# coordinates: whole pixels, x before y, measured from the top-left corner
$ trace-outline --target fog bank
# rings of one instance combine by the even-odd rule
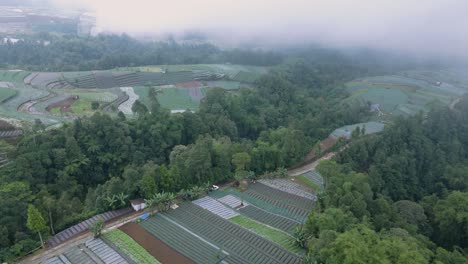
[[[360,46],[410,52],[415,54],[453,56],[468,56],[468,1],[462,0],[376,0],[349,1],[331,0],[324,1],[304,0],[274,1],[268,0],[174,0],[170,1],[150,0],[52,0],[55,5],[66,7],[84,7],[96,13],[98,26],[105,31],[135,34],[180,34],[193,30],[209,34],[211,38],[237,44],[252,41],[274,44],[284,44],[312,42],[341,47],[353,47]]]

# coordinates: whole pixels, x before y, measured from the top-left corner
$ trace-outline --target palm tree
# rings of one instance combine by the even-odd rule
[[[115,195],[114,194],[111,198],[110,196],[105,197],[105,199],[107,202],[110,208],[111,207],[113,209],[117,208],[116,207],[117,199]]]
[[[166,206],[166,210],[169,210],[174,203],[175,203],[176,195],[174,193],[170,192],[171,193],[167,193],[166,198],[165,196],[166,200],[165,202]]]
[[[116,195],[116,199],[120,202],[120,206],[122,207],[126,205],[126,200],[128,199],[128,195],[127,195],[123,193],[118,193],[120,194]]]

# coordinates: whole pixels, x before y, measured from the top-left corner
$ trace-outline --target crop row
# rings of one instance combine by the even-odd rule
[[[207,243],[202,240],[195,235],[181,228],[176,224],[167,218],[161,215],[158,215],[140,223],[141,226],[153,235],[177,251],[198,263],[210,264],[218,263],[220,259],[224,257],[218,249]],[[178,209],[174,211],[180,210]]]
[[[285,217],[276,214],[270,213],[264,210],[254,206],[249,205],[240,209],[239,208],[239,212],[248,217],[262,223],[281,230],[290,234],[294,234],[294,227],[300,223]]]
[[[104,234],[104,239],[108,241],[114,245],[122,252],[126,255],[136,263],[147,264],[158,264],[159,262],[152,256],[141,246],[125,233],[117,229],[112,231],[111,231]]]
[[[308,199],[314,201],[316,200],[316,196],[308,191],[304,190],[304,187],[293,181],[288,179],[261,179],[263,180],[259,180],[259,182],[265,185],[279,190],[288,193]]]
[[[245,229],[240,226],[222,218],[206,210],[200,208],[191,203],[186,203],[181,205],[178,209],[168,212],[167,215],[201,236],[221,247],[230,254],[231,260],[225,259],[230,263],[302,263],[301,257],[278,245],[263,238]]]
[[[249,186],[248,193],[257,193],[261,195],[266,196],[270,199],[279,201],[290,205],[299,208],[306,210],[307,212],[311,210],[314,206],[314,202],[309,199],[280,190],[270,187],[260,183],[257,183]]]
[[[103,241],[104,240],[98,239],[93,239],[85,242],[85,246],[88,248],[105,263],[114,264],[128,264],[128,263],[122,256]]]

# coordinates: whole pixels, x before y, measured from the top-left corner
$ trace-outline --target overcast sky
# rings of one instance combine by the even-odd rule
[[[163,0],[50,0],[61,5],[83,5],[97,13],[99,26],[105,30],[133,33],[149,32],[154,33],[178,33],[190,30],[197,30],[214,34],[227,40],[238,42],[254,39],[277,43],[293,43],[316,42],[341,46],[366,46],[409,51],[413,52],[468,56],[468,0],[313,0]]]

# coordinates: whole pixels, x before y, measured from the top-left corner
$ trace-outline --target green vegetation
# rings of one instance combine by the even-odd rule
[[[52,71],[102,70],[133,65],[143,66],[148,65],[183,64],[218,63],[232,63],[263,66],[275,65],[281,63],[283,56],[273,52],[234,50],[222,50],[207,43],[186,45],[175,42],[140,42],[125,35],[103,35],[83,38],[73,35],[64,36],[53,34],[42,33],[37,35],[22,36],[23,41],[12,45],[4,43],[0,45],[0,61],[13,67],[17,66],[34,70],[47,68]],[[41,41],[50,41],[50,45],[43,45]],[[72,47],[82,47],[77,49]]]
[[[70,108],[72,112],[78,115],[82,115],[89,114],[93,113],[92,106],[92,101],[86,99],[82,99],[80,98],[73,103]]]
[[[257,234],[291,251],[296,253],[300,253],[301,249],[294,244],[294,238],[286,233],[276,229],[272,228],[250,219],[250,218],[240,215],[229,219],[229,220]]]
[[[199,102],[197,99],[190,96],[190,91],[185,88],[168,88],[163,90],[157,95],[158,100],[162,107],[169,109],[186,109],[195,110],[198,108]],[[203,95],[203,92],[197,88],[190,88],[193,89],[198,89]]]
[[[456,98],[466,91],[452,84],[463,85],[463,83],[457,83],[453,80],[447,80],[448,83],[439,83],[445,78],[437,77],[431,80],[423,80],[420,76],[404,72],[400,75],[391,75],[365,78],[347,83],[347,90],[352,93],[347,100],[349,102],[369,102],[373,104],[379,104],[381,112],[384,116],[380,115],[379,119],[387,120],[392,116],[409,116],[417,114],[420,111],[427,112],[435,106],[444,106],[448,105]],[[432,73],[437,75],[437,70]]]
[[[159,262],[152,256],[142,247],[130,237],[120,230],[116,229],[106,233],[102,237],[114,244],[117,248],[131,259],[137,263],[148,264],[159,264]]]
[[[406,119],[398,119],[395,123],[380,134],[358,139],[337,157],[337,161],[324,161],[316,168],[327,181],[325,193],[319,197],[317,209],[310,214],[304,227],[308,241],[308,258],[312,261],[327,263],[364,263],[380,261],[406,263],[464,263],[468,261],[466,254],[468,233],[466,217],[468,210],[468,188],[467,159],[464,150],[468,148],[468,141],[464,136],[467,131],[466,123],[468,119],[468,97],[464,97],[453,109],[443,108],[429,112],[427,118],[420,115]]]
[[[130,199],[141,198],[152,199],[155,193],[177,193],[183,189],[192,191],[186,197],[195,197],[194,186],[233,180],[236,167],[244,172],[260,175],[299,164],[317,140],[323,140],[337,127],[369,121],[369,105],[349,100],[344,83],[362,76],[390,74],[367,56],[349,57],[338,52],[314,48],[300,52],[301,59],[292,59],[259,78],[253,88],[235,90],[209,89],[195,113],[172,114],[163,106],[181,104],[183,108],[193,103],[177,99],[200,96],[181,95],[169,88],[164,94],[148,93],[137,106],[138,116],[129,120],[123,115],[112,117],[99,112],[87,118],[76,119],[54,130],[40,131],[40,124],[23,136],[12,152],[10,162],[0,168],[0,259],[9,261],[37,247],[37,233],[28,229],[26,212],[29,204],[34,204],[45,218],[46,225],[58,232],[92,215],[124,205],[108,201],[122,194]],[[415,240],[428,242],[435,258],[449,254],[454,257],[454,246],[467,248],[463,241],[465,225],[456,219],[463,218],[465,155],[468,144],[466,137],[466,109],[445,111],[435,112],[428,118],[394,121],[396,128],[380,135],[358,138],[338,159],[343,169],[319,171],[327,178],[326,196],[319,198],[319,205],[310,218],[325,214],[316,223],[334,224],[336,227],[320,226],[303,228],[312,236],[308,251],[310,255],[325,262],[331,254],[326,252],[327,242],[345,234],[331,246],[346,247],[347,239],[363,237],[360,248],[365,248],[367,237],[379,239],[386,243],[403,240],[411,244],[413,240],[395,228],[405,229]],[[125,36],[105,36],[100,37],[57,39],[48,46],[38,46],[28,39],[24,45],[0,45],[0,61],[11,64],[22,64],[32,69],[46,67],[51,70],[104,69],[123,66],[174,63],[214,63],[233,73],[243,71],[240,67],[222,63],[227,61],[260,65],[271,65],[279,59],[275,54],[235,51],[226,53],[208,45],[183,46],[175,43],[139,43]],[[303,221],[309,209],[299,208],[299,215],[293,214],[287,206],[271,206],[282,202],[275,199],[249,197],[247,189],[245,200],[266,210]],[[393,209],[400,200],[409,200],[423,207],[428,223],[411,224],[402,216],[418,210]],[[37,89],[20,88],[25,92],[19,95],[28,100],[45,93]],[[73,107],[84,105],[78,112],[91,108],[91,102],[84,98]],[[1,105],[2,114],[7,106],[14,109],[18,96]],[[363,228],[352,231],[344,223],[366,225],[372,232]],[[450,203],[452,211],[462,213],[452,215],[443,210]],[[342,210],[342,214],[336,211],[324,212],[332,207]],[[333,222],[334,215],[347,221]],[[384,235],[393,232],[388,241]],[[463,107],[466,101],[456,106]],[[395,64],[391,70],[399,69]]]
[[[17,93],[18,92],[12,89],[6,88],[0,88],[0,102],[3,102],[8,99],[16,95]]]
[[[5,71],[0,71],[0,79],[3,81],[11,82],[16,83],[23,83],[24,78],[28,76],[31,73],[27,71],[15,70],[8,71],[10,70],[3,70]]]
[[[317,192],[321,191],[322,189],[322,188],[313,182],[309,179],[302,175],[301,175],[297,177],[296,176],[297,181],[298,181],[304,184],[312,189]]]
[[[27,226],[30,230],[38,233],[41,243],[41,244],[44,249],[44,242],[42,236],[42,232],[43,232],[48,229],[47,228],[46,223],[40,212],[35,206],[31,205],[28,206],[27,215]]]

